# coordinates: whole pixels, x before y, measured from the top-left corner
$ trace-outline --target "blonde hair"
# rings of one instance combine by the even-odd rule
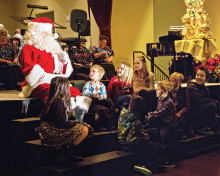
[[[8,34],[8,31],[3,27],[1,28],[0,29],[0,34]]]
[[[14,34],[21,34],[21,29],[20,28],[16,28],[14,32]]]
[[[171,81],[165,80],[163,81],[159,83],[158,83],[157,87],[158,86],[165,91],[168,91],[170,93],[173,89],[173,87],[170,82]]]
[[[131,65],[126,62],[121,62],[120,65],[124,64],[123,65],[125,66],[125,70],[123,75],[120,77],[117,78],[120,80],[125,81],[128,85],[132,85],[133,75],[133,70]]]
[[[89,69],[95,68],[93,69],[97,69],[100,74],[100,77],[99,81],[102,79],[105,73],[105,72],[104,68],[99,65],[94,65]]]
[[[174,78],[176,81],[180,83],[181,82],[182,83],[184,79],[184,78],[183,74],[176,72],[172,73],[169,77],[169,79],[170,79]]]

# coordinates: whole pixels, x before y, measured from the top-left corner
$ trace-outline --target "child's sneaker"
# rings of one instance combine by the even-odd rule
[[[213,132],[209,127],[204,127],[206,128],[202,128],[198,130],[198,134],[199,133],[203,135],[209,135],[214,134],[214,130]]]
[[[147,175],[148,176],[152,174],[150,170],[143,166],[134,166],[134,170],[137,172],[142,173],[140,174]]]
[[[158,165],[158,167],[167,168],[175,168],[175,164],[168,161],[166,161],[163,163]]]

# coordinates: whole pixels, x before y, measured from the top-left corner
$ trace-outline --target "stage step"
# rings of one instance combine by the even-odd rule
[[[176,143],[166,146],[172,149],[175,156],[176,160],[182,160],[196,155],[202,152],[205,152],[212,149],[220,146],[220,132],[210,135],[198,135],[192,138],[185,140],[180,141]],[[114,131],[110,132],[97,132],[91,135],[83,142],[78,146],[78,150],[76,150],[76,154],[85,157],[103,153],[112,151],[120,149],[120,145],[118,144],[117,135],[117,131]],[[29,141],[25,142],[29,145],[29,148],[40,151],[42,148],[40,141],[40,139],[36,140]]]
[[[220,132],[219,132],[208,135],[198,135],[193,138],[185,140],[185,158],[193,157],[201,153],[204,153],[220,147]]]
[[[117,138],[117,132],[116,130],[114,131],[107,131],[95,132],[91,134],[80,144],[78,146],[76,149],[76,154],[84,157],[112,151],[116,150],[120,147]],[[42,146],[41,143],[40,139],[36,139],[38,140],[34,140],[26,141],[27,147],[35,151],[40,151],[46,149],[46,147]]]
[[[38,128],[40,124],[40,117],[28,117],[30,118],[26,118],[16,119],[12,120],[11,125],[11,131],[13,135],[13,137],[16,141],[21,140],[23,141],[37,139],[39,138],[38,129]]]
[[[21,92],[13,90],[11,91],[0,91],[0,113],[1,121],[8,121],[8,122],[14,119],[32,117],[39,116],[39,115],[42,111],[44,104],[44,102],[38,99],[32,98],[21,98],[20,99],[19,94]]]
[[[132,161],[132,154],[128,152],[126,152],[119,150],[115,150],[117,151],[108,152],[88,157],[84,158],[84,162],[75,163],[77,164],[72,167],[63,167],[45,166],[43,172],[48,174],[65,175],[117,175],[114,173],[122,173],[121,171],[122,167],[118,168],[118,167],[123,165],[127,167],[133,164],[131,161]]]
[[[135,164],[134,155],[120,150],[120,146],[119,148],[111,151],[107,151],[91,155],[92,156],[84,156],[84,160],[82,163],[78,163],[72,167],[44,166],[41,171],[49,174],[56,175],[86,175],[90,176],[92,173],[96,175],[107,175],[112,175],[112,172],[115,172],[115,175],[119,173],[123,175],[123,172],[126,172],[126,169],[132,169],[132,166]],[[167,147],[171,147],[174,158],[177,162],[197,155],[203,153],[219,148],[220,144],[220,133],[214,133],[216,134],[209,135],[203,136],[205,135],[197,135],[196,137],[178,142]],[[37,153],[35,149],[34,154],[28,153],[32,157],[32,163],[35,158],[38,163],[41,161],[39,157],[40,155],[40,149]],[[38,149],[42,148],[41,143],[40,145],[40,140],[35,140],[26,142],[32,145],[38,146]],[[87,153],[91,149],[90,145],[86,144],[82,150]],[[99,136],[103,133],[109,133],[107,132],[100,132],[88,137],[92,139],[95,136]],[[93,140],[94,146],[94,147],[98,147],[99,145],[96,140]],[[114,141],[112,140],[104,143],[106,143],[109,145]],[[122,173],[122,168],[126,168]],[[108,170],[110,166],[113,169]],[[118,167],[119,170],[115,169]],[[107,171],[107,173],[105,174],[104,173]],[[38,158],[35,157],[38,156]]]
[[[173,151],[173,154],[176,161],[180,161],[188,158],[193,157],[199,154],[207,152],[220,147],[220,132],[216,133],[208,135],[197,135],[194,137],[184,140],[182,140],[176,143],[168,145],[167,148],[171,148],[171,151]]]

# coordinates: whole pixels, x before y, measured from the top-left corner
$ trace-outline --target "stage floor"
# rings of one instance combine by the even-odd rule
[[[20,98],[19,95],[20,91],[14,90],[9,90],[7,91],[0,91],[0,101],[16,100],[29,100],[34,98]]]
[[[20,92],[21,91],[13,90],[10,90],[6,91],[0,91],[0,101],[16,100],[26,100],[35,99],[33,98],[21,98],[18,96]],[[206,83],[204,84],[208,87],[218,87],[219,90],[220,86],[220,83]],[[188,87],[187,86],[187,83],[184,83],[180,86],[184,88]],[[157,85],[156,83],[155,86],[155,90],[157,86]]]

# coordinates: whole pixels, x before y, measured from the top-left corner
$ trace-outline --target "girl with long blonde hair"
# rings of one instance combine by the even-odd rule
[[[117,109],[122,109],[122,107],[128,108],[129,103],[130,99],[133,94],[133,84],[132,80],[133,76],[133,70],[130,64],[126,63],[127,62],[123,62],[118,66],[117,76],[112,77],[109,84],[107,88],[107,96],[113,100],[114,104]]]

